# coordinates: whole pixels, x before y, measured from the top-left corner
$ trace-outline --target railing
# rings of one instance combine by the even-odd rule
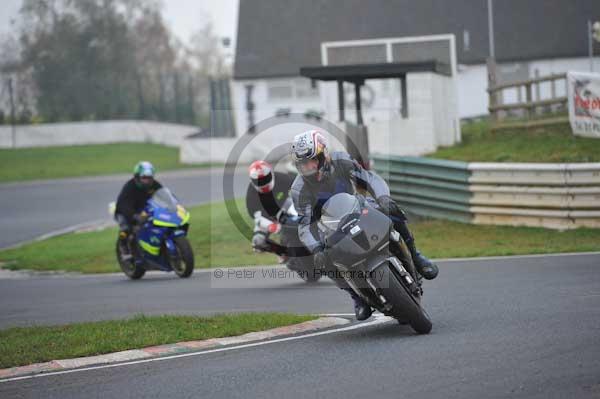
[[[376,156],[374,158],[376,171],[388,182],[393,197],[406,209],[414,214],[479,224],[521,225],[565,229],[580,227],[600,227],[600,163],[559,164],[511,163],[467,163],[414,157]]]
[[[524,128],[568,123],[568,117],[564,115],[557,115],[557,113],[566,113],[567,107],[566,87],[567,83],[566,74],[563,73],[519,81],[496,85],[488,88],[489,100],[489,110],[492,121],[492,130],[498,130],[508,128]],[[517,103],[503,103],[504,90],[516,90]],[[550,97],[542,100],[541,87],[545,83],[550,83]],[[565,95],[557,96],[557,84],[560,80],[564,82]],[[518,120],[510,120],[516,113],[519,118]]]

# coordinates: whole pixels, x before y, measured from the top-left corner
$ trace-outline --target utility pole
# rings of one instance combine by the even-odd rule
[[[8,85],[10,101],[11,111],[10,110],[11,116],[11,122],[12,142],[12,147],[16,149],[16,136],[15,115],[14,97],[13,92],[13,81],[11,76],[8,81]]]
[[[588,48],[590,67],[590,72],[594,72],[594,40],[600,42],[600,21],[593,22],[590,20],[588,20]]]
[[[588,20],[588,50],[590,66],[590,72],[594,72],[593,48],[593,25],[591,20]]]
[[[488,18],[488,32],[490,57],[495,60],[495,51],[494,30],[493,7],[493,0],[487,0]]]
[[[493,0],[487,0],[488,22],[489,55],[487,59],[488,89],[496,86],[497,82],[497,72],[495,56],[495,43],[494,32],[493,9]],[[489,92],[489,106],[492,107],[498,105],[499,100],[496,92]],[[497,112],[492,112],[492,119],[496,122]]]

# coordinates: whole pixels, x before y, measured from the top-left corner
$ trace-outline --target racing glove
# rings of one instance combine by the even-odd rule
[[[149,215],[144,211],[138,213],[133,216],[133,218],[138,225],[140,225],[144,223],[148,218]]]
[[[261,232],[255,232],[252,239],[252,246],[254,251],[257,252],[262,252],[267,251],[270,247],[267,241],[267,236],[265,233]]]
[[[396,203],[389,195],[384,195],[376,199],[378,204],[380,205],[381,211],[387,215],[402,215],[403,213]]]

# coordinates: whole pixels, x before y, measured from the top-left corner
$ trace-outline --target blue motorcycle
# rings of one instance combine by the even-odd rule
[[[167,272],[174,271],[180,278],[187,278],[192,274],[194,267],[194,255],[190,244],[186,236],[189,228],[190,213],[180,204],[176,198],[168,189],[163,187],[155,193],[148,201],[144,210],[147,218],[143,224],[137,227],[128,242],[129,253],[124,253],[123,249],[117,240],[116,253],[119,264],[123,272],[131,279],[141,279],[147,270],[158,270]]]

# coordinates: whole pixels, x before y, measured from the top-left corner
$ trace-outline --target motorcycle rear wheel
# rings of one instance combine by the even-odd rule
[[[133,280],[139,279],[143,277],[146,271],[142,266],[135,264],[135,257],[133,257],[129,260],[122,260],[122,253],[120,245],[119,240],[117,240],[116,245],[116,254],[119,265],[124,274],[128,277]]]
[[[431,332],[432,327],[432,323],[427,314],[417,301],[410,291],[405,285],[401,283],[391,269],[392,265],[384,264],[377,270],[380,287],[381,293],[392,306],[391,314],[400,321],[407,321],[418,334],[427,334]]]

